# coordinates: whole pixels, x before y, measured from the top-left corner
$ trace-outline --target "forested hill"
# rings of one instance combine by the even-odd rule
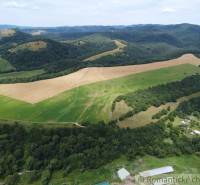
[[[18,71],[26,71],[38,69],[43,69],[46,74],[74,68],[80,66],[80,62],[87,57],[109,50],[116,48],[115,42],[110,39],[102,36],[94,35],[96,36],[90,35],[91,39],[86,37],[81,40],[67,41],[60,42],[41,36],[35,36],[22,32],[18,30],[2,30],[0,33],[0,53],[1,57],[9,63]]]
[[[49,78],[69,73],[85,67],[104,66],[114,66],[149,63],[156,61],[166,60],[178,57],[186,53],[192,53],[200,57],[200,26],[188,24],[181,24],[179,25],[144,25],[122,26],[91,26],[69,27],[43,28],[17,27],[17,29],[11,30],[7,29],[7,32],[0,27],[0,56],[7,64],[12,66],[10,71],[16,70],[17,71],[29,71],[37,69],[43,70],[43,75],[41,73],[33,78],[23,78],[23,81],[31,81],[41,79]],[[112,50],[118,48],[115,44],[114,40],[118,40],[124,43],[126,46],[121,52],[101,57],[91,62],[90,61],[84,62],[84,59],[100,54],[106,51]],[[2,73],[9,70],[5,69],[1,69]],[[16,83],[20,81],[20,79],[16,79]],[[9,82],[8,78],[5,82]]]
[[[27,41],[32,39],[32,36],[26,33],[22,32],[18,30],[13,29],[11,30],[0,30],[0,51],[5,50],[6,50],[11,47],[16,46],[16,45],[24,42],[28,42]]]
[[[153,25],[141,25],[119,26],[87,26],[67,27],[45,28],[22,28],[21,30],[27,33],[33,33],[37,31],[43,31],[43,35],[47,35],[50,37],[55,37],[62,39],[69,38],[73,39],[75,37],[80,37],[84,35],[89,35],[93,33],[101,33],[109,36],[113,38],[117,38],[131,42],[158,42],[162,41],[171,43],[177,45],[182,43],[183,44],[188,43],[192,44],[193,42],[198,43],[200,36],[200,26],[198,25],[187,24],[169,25]]]

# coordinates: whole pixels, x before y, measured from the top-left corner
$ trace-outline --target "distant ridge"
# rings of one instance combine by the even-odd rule
[[[199,26],[200,28],[200,25],[196,24],[186,23],[181,23],[179,24],[141,24],[123,25],[83,25],[69,26],[65,25],[61,26],[27,26],[16,25],[8,24],[0,24],[0,29],[16,29],[14,28],[23,29],[67,29],[95,29],[108,29],[113,28],[117,29],[128,28],[133,27],[131,28],[146,27],[159,26],[163,27],[172,26],[187,26],[185,25],[192,26]]]

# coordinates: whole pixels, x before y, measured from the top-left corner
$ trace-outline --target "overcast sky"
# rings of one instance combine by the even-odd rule
[[[167,24],[186,23],[200,24],[200,0],[0,0],[0,10],[1,14],[0,19],[0,24],[11,24],[27,26],[62,26],[67,25],[71,26],[74,25],[119,25],[142,24],[152,23],[153,24]]]

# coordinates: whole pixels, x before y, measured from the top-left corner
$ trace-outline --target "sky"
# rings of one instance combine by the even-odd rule
[[[0,0],[0,10],[1,14],[0,19],[0,24],[11,24],[25,26],[65,26],[88,25],[121,25],[144,24],[172,24],[185,23],[200,24],[200,0]]]

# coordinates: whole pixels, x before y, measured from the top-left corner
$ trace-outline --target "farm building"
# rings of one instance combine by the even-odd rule
[[[150,177],[163,174],[174,172],[174,171],[173,167],[170,166],[164,167],[151,170],[138,173],[141,175],[139,176],[146,177]]]
[[[119,170],[118,169],[117,175],[118,173],[118,177],[119,177],[121,181],[123,181],[129,178],[130,177],[130,173],[124,168],[123,168]]]
[[[193,130],[191,134],[196,135],[200,135],[200,131],[196,130]]]
[[[95,185],[111,185],[109,183],[105,181],[106,182],[99,183]]]

